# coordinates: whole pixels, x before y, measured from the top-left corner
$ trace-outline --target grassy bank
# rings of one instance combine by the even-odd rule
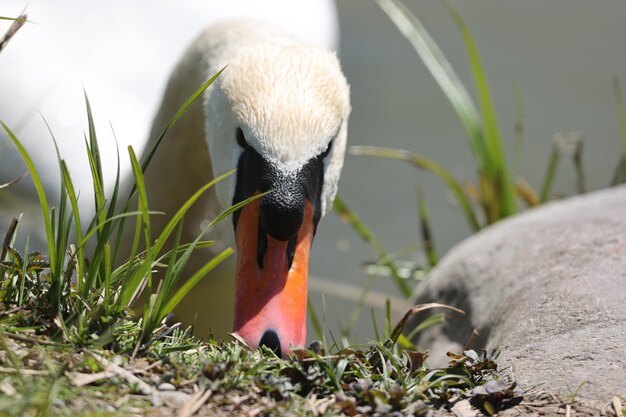
[[[193,242],[181,242],[181,226],[186,210],[221,177],[203,187],[175,214],[162,233],[153,235],[150,226],[152,212],[142,178],[161,139],[219,74],[215,74],[175,114],[153,149],[141,161],[130,147],[126,152],[132,163],[135,186],[125,195],[118,175],[111,193],[105,190],[96,131],[88,99],[86,109],[89,124],[86,155],[91,167],[95,215],[87,220],[79,209],[77,193],[62,155],[57,155],[62,183],[57,205],[51,203],[41,183],[39,172],[9,125],[3,127],[23,156],[38,193],[47,244],[46,254],[15,246],[20,220],[13,221],[4,239],[0,256],[0,416],[235,415],[369,415],[416,416],[449,415],[473,408],[489,416],[508,408],[512,415],[529,415],[536,412],[593,414],[597,411],[576,403],[576,397],[558,398],[544,393],[523,391],[496,367],[497,354],[468,351],[449,354],[448,366],[431,370],[426,362],[429,353],[417,351],[411,342],[411,332],[440,322],[445,318],[439,313],[408,334],[402,334],[407,317],[394,324],[389,312],[380,328],[375,321],[377,340],[363,346],[349,346],[334,340],[317,321],[316,334],[325,342],[316,342],[287,360],[276,357],[271,351],[250,351],[241,341],[194,340],[189,329],[167,322],[168,315],[207,273],[233,253],[229,248],[218,254],[183,283],[180,274],[194,249],[212,246],[211,228],[248,201],[222,212]],[[556,146],[540,191],[512,180],[486,78],[474,41],[459,14],[448,4],[451,15],[459,26],[472,64],[479,105],[475,104],[441,52],[417,19],[394,0],[378,2],[414,45],[461,117],[476,163],[477,178],[471,186],[453,177],[443,165],[408,150],[353,148],[351,153],[402,160],[439,176],[451,190],[471,227],[476,230],[517,212],[523,204],[536,205],[549,199],[552,180],[561,150]],[[341,198],[334,208],[375,250],[379,266],[389,272],[405,297],[409,298],[414,285],[395,263],[395,254],[388,252]],[[418,268],[424,273],[437,264],[425,200],[421,198],[419,217],[426,263]],[[135,233],[131,253],[120,253],[120,240],[128,228]],[[20,29],[16,25],[5,41],[2,46]],[[572,158],[580,162],[580,153],[573,152]],[[349,325],[342,338],[349,341]],[[141,315],[132,313],[141,304]],[[443,306],[420,306],[414,310]]]

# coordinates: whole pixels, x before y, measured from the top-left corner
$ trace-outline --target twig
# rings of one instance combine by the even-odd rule
[[[11,39],[18,31],[24,24],[27,20],[27,15],[24,13],[14,20],[14,21],[5,34],[0,39],[0,51],[2,51]]]
[[[566,410],[565,417],[571,417],[571,408],[570,404],[566,404]]]
[[[176,417],[189,417],[196,413],[205,403],[213,393],[210,389],[206,389],[203,391],[199,391],[192,396],[192,397],[179,412]]]
[[[28,175],[28,171],[26,171],[20,176],[6,183],[0,185],[0,189],[8,187],[18,182],[22,179]]]
[[[163,364],[163,362],[162,360],[158,360],[147,366],[142,368],[134,368],[131,370],[135,373],[145,373],[150,370],[158,366]]]
[[[623,414],[623,410],[621,400],[618,396],[615,396],[612,400],[612,406],[614,409],[615,413],[617,417],[621,417]]]
[[[0,311],[0,317],[3,316],[7,315],[7,316],[20,311],[21,309],[22,311],[22,307],[17,307],[8,310]]]
[[[109,378],[116,375],[116,373],[110,370],[101,372],[89,374],[85,373],[65,373],[72,384],[72,385],[76,387],[80,387],[91,384],[97,381]]]
[[[474,345],[479,335],[477,329],[473,329],[465,344],[463,348],[464,350],[468,350],[472,348]]]
[[[42,370],[20,369],[0,367],[0,373],[5,374],[18,374],[34,376],[48,376],[51,374],[47,371]]]
[[[67,345],[56,342],[38,339],[18,334],[10,333],[4,333],[7,337],[14,340],[23,342],[43,345],[60,347],[65,346],[69,346]]]
[[[182,326],[182,322],[178,322],[169,327],[165,323],[157,329],[152,332],[155,334],[159,331],[162,331],[162,329],[166,329],[162,334],[158,334],[140,346],[137,350],[137,352],[142,352],[150,346],[155,342],[159,340],[163,339],[171,334],[175,330]]]
[[[95,353],[91,352],[89,353],[99,362],[107,368],[105,370],[113,372],[119,376],[125,379],[129,382],[136,384],[143,395],[156,394],[156,390],[151,386],[136,376],[131,372],[109,361],[105,358]]]

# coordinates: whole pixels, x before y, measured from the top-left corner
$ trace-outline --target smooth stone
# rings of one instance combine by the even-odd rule
[[[446,351],[462,351],[473,328],[480,332],[472,348],[502,351],[497,363],[501,369],[509,367],[511,375],[524,388],[537,386],[559,395],[592,400],[599,405],[608,403],[614,395],[626,395],[626,187],[622,186],[550,203],[497,223],[462,242],[452,249],[432,272],[429,278],[415,290],[416,303],[439,302],[463,309],[467,314],[446,313],[448,320],[444,325],[429,329],[418,336],[418,347],[431,350],[430,366],[446,363]],[[426,317],[423,313],[412,321],[413,326]]]
[[[176,389],[174,385],[170,383],[160,383],[162,384],[158,385],[158,390],[161,391],[175,391]]]
[[[177,409],[184,407],[191,399],[191,395],[187,393],[179,391],[161,391],[158,395],[162,405],[172,408]]]

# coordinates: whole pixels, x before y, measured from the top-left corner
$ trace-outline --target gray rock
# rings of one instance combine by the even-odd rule
[[[158,390],[161,391],[175,391],[176,389],[176,388],[173,384],[169,383],[162,383],[158,386]]]
[[[446,325],[426,331],[419,336],[418,346],[430,349],[434,362],[445,362],[445,352],[462,350],[473,328],[480,332],[473,349],[501,350],[500,367],[510,367],[513,377],[525,388],[538,385],[555,393],[609,403],[613,395],[626,395],[626,187],[617,187],[545,205],[489,227],[458,245],[444,258],[426,281],[416,289],[415,297],[418,303],[437,301],[464,309],[467,315],[450,314]]]

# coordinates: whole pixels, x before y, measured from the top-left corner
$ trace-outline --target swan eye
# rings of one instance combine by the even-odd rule
[[[237,128],[236,135],[236,139],[239,146],[244,149],[247,149],[249,145],[247,143],[243,132],[241,128]]]
[[[322,159],[326,158],[329,154],[332,149],[332,144],[333,146],[334,139],[330,141],[326,150],[320,155]]]

